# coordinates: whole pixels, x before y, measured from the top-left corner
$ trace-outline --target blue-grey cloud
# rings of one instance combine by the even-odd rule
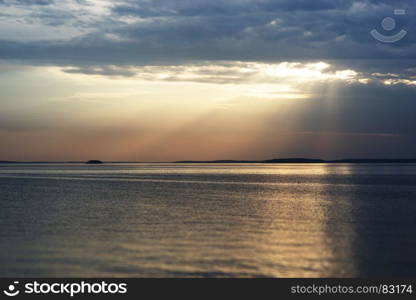
[[[0,0],[0,4],[7,5],[49,5],[55,2],[53,1],[55,0],[16,0],[10,1],[4,0]]]
[[[161,0],[147,1],[118,1],[108,7],[108,13],[91,15],[94,2],[86,1],[79,1],[77,10],[69,11],[59,2],[54,3],[45,0],[31,1],[20,0],[16,5],[31,4],[54,4],[31,10],[27,17],[33,23],[37,22],[48,28],[57,28],[80,31],[76,38],[62,39],[43,37],[37,41],[17,40],[12,36],[0,32],[0,59],[22,59],[36,61],[82,65],[88,60],[103,64],[124,64],[181,63],[187,60],[236,60],[265,61],[331,59],[416,59],[416,35],[412,31],[416,24],[414,11],[416,4],[409,1],[329,1],[325,0],[309,1],[271,1],[267,0],[249,1],[245,0],[227,1],[222,0],[208,1]],[[406,9],[408,15],[396,16],[398,27],[408,30],[409,34],[400,42],[390,45],[381,43],[373,39],[370,34],[371,29],[377,29],[386,34],[381,27],[381,20],[387,16],[392,16],[395,8]],[[7,21],[14,17],[9,15]]]

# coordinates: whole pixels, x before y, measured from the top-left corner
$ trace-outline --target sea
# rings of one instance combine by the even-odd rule
[[[0,164],[0,277],[275,277],[416,277],[416,164],[200,164],[150,163],[91,165],[84,164]]]

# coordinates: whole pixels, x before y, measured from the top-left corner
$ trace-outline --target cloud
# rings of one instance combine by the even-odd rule
[[[40,5],[44,6],[45,5],[50,5],[54,3],[54,0],[0,0],[0,4],[12,6],[27,5]]]
[[[120,66],[107,66],[71,67],[62,69],[64,73],[110,76],[133,77],[140,79],[152,81],[180,81],[234,84],[248,84],[287,82],[299,83],[304,82],[313,82],[337,80],[352,81],[357,81],[364,79],[357,72],[347,69],[339,69],[323,62],[306,63],[298,62],[283,62],[271,64],[252,62],[220,62],[212,61],[210,62],[200,62],[196,64],[176,65],[159,66],[161,65],[136,67],[132,66],[118,67]]]
[[[365,84],[373,82],[390,86],[395,85],[416,86],[416,77],[412,69],[406,69],[399,73],[384,73],[350,69],[346,69],[343,65],[331,64],[324,62],[285,62],[273,63],[214,61],[206,61],[192,64],[178,65],[128,66],[106,65],[101,66],[67,67],[60,68],[64,73],[105,76],[115,78],[134,78],[138,80],[181,82],[192,82],[222,84],[284,84],[298,85],[303,83],[342,82],[346,84],[354,83]]]
[[[413,12],[416,5],[408,1],[333,0],[298,1],[280,0],[235,0],[231,1],[219,0],[208,1],[198,0],[91,0],[79,1],[19,0],[21,1],[0,1],[0,60],[31,65],[48,65],[65,67],[66,72],[113,76],[134,77],[145,66],[171,66],[171,72],[175,66],[217,63],[219,61],[238,62],[252,62],[276,64],[284,62],[315,62],[324,61],[345,70],[353,70],[358,73],[367,73],[364,78],[377,77],[370,74],[398,74],[396,78],[384,78],[387,84],[413,84],[416,65],[416,37],[411,30],[416,27],[416,19]],[[396,17],[398,27],[410,31],[406,38],[395,44],[382,44],[371,37],[370,31],[375,28],[381,31],[381,20],[386,16],[392,16],[395,8],[407,9],[407,15]],[[230,76],[199,76],[202,81],[237,81],[246,75]],[[171,74],[170,80],[182,80],[184,74]],[[147,68],[142,76],[146,76]]]
[[[317,0],[313,1],[305,0],[300,0],[296,1],[288,0],[273,1],[269,0],[258,1],[244,0],[222,1],[224,0],[200,1],[181,1],[158,0],[154,1],[126,1],[114,7],[114,12],[120,15],[140,16],[144,18],[148,17],[163,16],[196,16],[219,15],[233,16],[234,15],[246,14],[250,7],[250,13],[274,12],[289,11],[316,11],[325,10],[346,9],[354,2],[349,0],[344,1],[334,0]]]
[[[65,68],[62,70],[66,73],[78,74],[95,75],[109,76],[118,77],[131,77],[133,76],[137,73],[128,69],[130,68],[122,68],[115,66],[95,66],[91,67],[77,67]]]
[[[416,60],[416,38],[412,31],[416,24],[414,13],[415,3],[407,1],[332,1],[326,0],[304,1],[237,0],[233,1],[171,0],[137,1],[122,0],[112,1],[107,0],[71,1],[52,1],[35,1],[3,2],[0,20],[0,59],[23,59],[29,63],[65,64],[82,67],[91,60],[100,65],[180,64],[184,62],[214,60],[275,62],[292,60],[367,59],[371,61],[378,59]],[[406,16],[396,16],[398,26],[409,31],[408,36],[397,44],[389,45],[382,44],[371,37],[370,32],[374,28],[381,31],[381,20],[386,16],[392,16],[395,8],[407,9]]]
[[[28,48],[39,42],[51,41],[60,42],[64,41],[68,42],[73,39],[90,33],[100,31],[104,23],[108,26],[112,23],[104,18],[109,15],[109,6],[111,6],[111,2],[104,0],[73,1],[69,0],[52,1],[42,0],[33,1],[25,0],[18,1],[6,1],[0,2],[0,38],[6,42],[13,42],[27,44]]]

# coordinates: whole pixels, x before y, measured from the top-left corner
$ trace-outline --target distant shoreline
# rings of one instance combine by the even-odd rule
[[[416,163],[416,159],[352,159],[330,160],[317,159],[297,158],[284,158],[282,159],[277,159],[263,160],[253,161],[225,160],[203,161],[177,161],[174,163],[263,163],[267,164],[280,163],[280,164],[285,163]]]
[[[202,163],[207,164],[235,164],[239,163],[254,164],[285,164],[283,163],[294,164],[298,163],[301,164],[334,163],[341,163],[370,164],[375,163],[379,164],[386,163],[416,163],[416,159],[351,159],[329,160],[318,159],[300,158],[280,158],[282,159],[258,160],[217,160],[199,161],[189,160],[169,162],[120,162],[112,161],[114,162],[103,162],[103,164],[113,164],[117,163],[121,164],[136,163],[158,163],[193,164],[191,163],[200,164]],[[0,161],[0,164],[86,164],[86,162],[70,162],[36,161]]]

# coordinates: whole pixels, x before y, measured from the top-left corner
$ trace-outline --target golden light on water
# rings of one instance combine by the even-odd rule
[[[285,185],[285,183],[277,183],[276,188],[267,187],[263,192],[259,190],[257,199],[253,199],[257,205],[256,211],[259,215],[261,227],[256,229],[256,240],[252,241],[252,255],[260,261],[271,261],[270,266],[264,265],[260,273],[275,277],[334,277],[356,274],[353,255],[353,245],[355,234],[351,221],[351,202],[344,198],[342,203],[335,203],[330,194],[331,185],[322,180],[318,183],[310,184],[302,182]],[[295,174],[299,177],[304,169],[303,175],[316,175],[320,174],[319,178],[324,178],[332,172],[325,164],[311,167],[299,165],[288,166],[288,173],[279,169],[279,174]]]

